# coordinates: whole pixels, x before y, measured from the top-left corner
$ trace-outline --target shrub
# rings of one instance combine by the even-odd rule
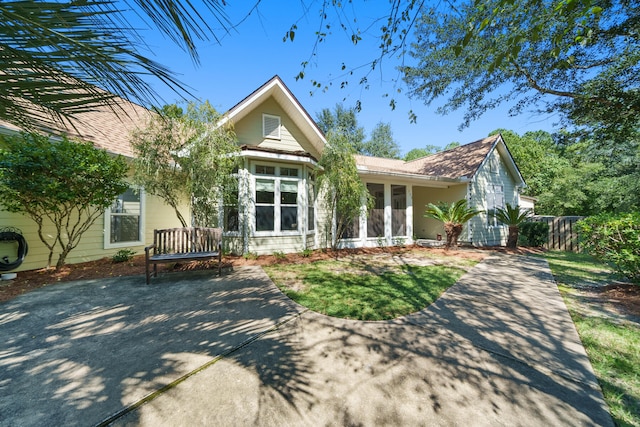
[[[126,249],[122,249],[116,252],[112,257],[112,261],[115,263],[121,263],[126,262],[131,260],[135,254],[135,251],[127,248]]]
[[[601,214],[586,218],[577,223],[578,227],[580,240],[586,252],[611,265],[620,273],[636,283],[640,283],[640,212],[621,214]]]
[[[273,255],[277,260],[284,260],[288,257],[287,256],[284,252],[280,251],[275,251],[274,250]]]
[[[305,249],[301,251],[301,256],[305,258],[307,258],[311,256],[313,252],[313,250],[309,249]]]
[[[546,222],[531,222],[525,222],[520,224],[519,229],[519,238],[518,242],[520,246],[539,247],[543,246],[548,242],[549,226]]]

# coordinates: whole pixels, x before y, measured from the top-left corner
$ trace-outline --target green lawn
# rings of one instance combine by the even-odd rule
[[[320,261],[315,263],[305,264],[274,265],[265,267],[265,271],[285,294],[298,303],[313,310],[330,316],[362,320],[380,320],[391,319],[421,310],[432,303],[464,274],[466,270],[456,267],[439,265],[423,266],[406,265],[389,267],[375,265],[375,263],[364,263],[340,261]]]
[[[602,388],[605,398],[615,422],[619,426],[631,426],[640,427],[640,325],[628,322],[620,322],[600,316],[585,315],[583,310],[579,310],[581,302],[579,296],[575,291],[576,287],[608,282],[617,277],[608,267],[588,255],[563,252],[548,252],[545,256],[555,277]]]

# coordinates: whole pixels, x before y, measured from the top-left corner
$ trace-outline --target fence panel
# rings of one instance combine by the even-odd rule
[[[575,223],[585,217],[579,216],[563,216],[559,217],[545,216],[534,216],[530,220],[541,222],[546,222],[549,226],[549,234],[547,243],[545,246],[546,249],[567,251],[574,252],[580,252],[581,248],[579,244],[577,228]]]

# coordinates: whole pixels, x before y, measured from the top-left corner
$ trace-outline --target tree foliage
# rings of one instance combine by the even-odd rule
[[[439,204],[428,203],[424,216],[428,218],[432,218],[443,222],[446,236],[446,249],[458,247],[458,239],[462,232],[464,224],[477,215],[484,211],[468,208],[466,199],[462,199],[450,204],[441,203]]]
[[[449,98],[438,110],[443,113],[462,108],[466,110],[463,126],[501,103],[510,103],[513,115],[532,105],[542,105],[545,112],[555,112],[572,121],[584,120],[594,125],[610,128],[637,129],[640,106],[640,93],[638,86],[640,51],[638,25],[640,6],[636,1],[610,0],[599,2],[584,0],[553,2],[544,1],[500,0],[486,1],[472,0],[444,10],[433,8],[425,10],[416,26],[416,43],[412,44],[411,53],[417,64],[403,67],[404,78],[414,96],[429,104],[445,95]]]
[[[82,236],[113,202],[116,196],[126,191],[129,185],[124,181],[129,167],[121,156],[114,157],[103,150],[96,149],[89,143],[66,140],[52,141],[46,136],[24,133],[17,136],[3,138],[6,149],[0,151],[0,206],[10,212],[24,213],[36,222],[39,238],[49,250],[47,266],[51,266],[53,255],[57,247],[61,250],[56,264],[57,270],[64,265],[66,257],[80,242]],[[48,231],[50,224],[55,228],[53,234]]]
[[[333,111],[325,107],[321,112],[316,114],[316,123],[326,136],[332,133],[335,135],[340,134],[342,138],[346,138],[346,142],[352,147],[355,153],[361,154],[364,149],[364,143],[366,135],[363,127],[359,125],[357,118],[357,112],[355,108],[347,108],[340,103],[335,106]]]
[[[491,133],[501,133],[522,174],[527,185],[523,193],[537,198],[536,213],[546,215],[590,215],[602,212],[629,212],[640,209],[640,152],[638,148],[638,140],[632,138],[602,147],[595,141],[577,139],[574,134],[566,133],[551,134],[542,131],[530,132],[520,135],[512,131],[500,129]]]
[[[365,142],[361,154],[370,156],[394,159],[400,159],[400,149],[397,143],[393,138],[393,133],[389,123],[378,122],[371,133],[370,139]]]
[[[192,212],[195,223],[200,226],[217,226],[219,218],[221,202],[230,202],[229,198],[236,184],[231,177],[238,161],[236,138],[232,128],[219,125],[221,117],[208,102],[200,103],[190,102],[184,110],[176,105],[166,105],[153,116],[145,128],[136,130],[132,136],[132,145],[136,154],[134,179],[137,184],[143,186],[147,192],[158,196],[172,207],[183,226],[187,227],[187,221],[181,213],[179,207],[187,200],[191,201]]]
[[[161,1],[126,0],[119,2],[100,0],[72,1],[0,1],[0,118],[26,129],[47,126],[51,127],[77,113],[90,110],[102,105],[109,105],[119,113],[117,95],[144,104],[153,104],[156,100],[155,90],[148,80],[150,76],[182,93],[189,93],[168,69],[142,54],[149,49],[144,43],[144,38],[138,30],[141,20],[148,26],[155,27],[188,52],[194,60],[198,60],[195,41],[215,38],[211,23],[217,21],[226,32],[230,25],[222,8],[225,3],[219,0],[204,0],[198,3],[177,0]]]
[[[640,212],[621,214],[601,214],[590,217],[578,222],[579,235],[584,248],[589,253],[604,261],[613,265],[617,271],[640,285]]]
[[[327,221],[325,225],[326,230],[335,230],[331,241],[333,249],[337,247],[340,238],[345,235],[346,230],[359,218],[364,209],[368,212],[372,205],[372,201],[365,185],[360,178],[357,169],[354,156],[355,152],[348,135],[337,132],[330,131],[327,136],[328,144],[325,148],[319,163],[324,168],[324,172],[318,178],[318,184],[322,191],[324,205],[328,213],[326,217]]]

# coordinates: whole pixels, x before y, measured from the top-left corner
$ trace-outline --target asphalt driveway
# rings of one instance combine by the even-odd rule
[[[219,278],[205,272],[165,275],[146,287],[143,277],[67,283],[41,289],[0,305],[0,425],[172,425],[613,425],[594,374],[545,261],[531,257],[495,256],[477,265],[433,305],[422,312],[388,322],[358,322],[326,317],[300,308],[281,294],[259,267],[245,268]]]

